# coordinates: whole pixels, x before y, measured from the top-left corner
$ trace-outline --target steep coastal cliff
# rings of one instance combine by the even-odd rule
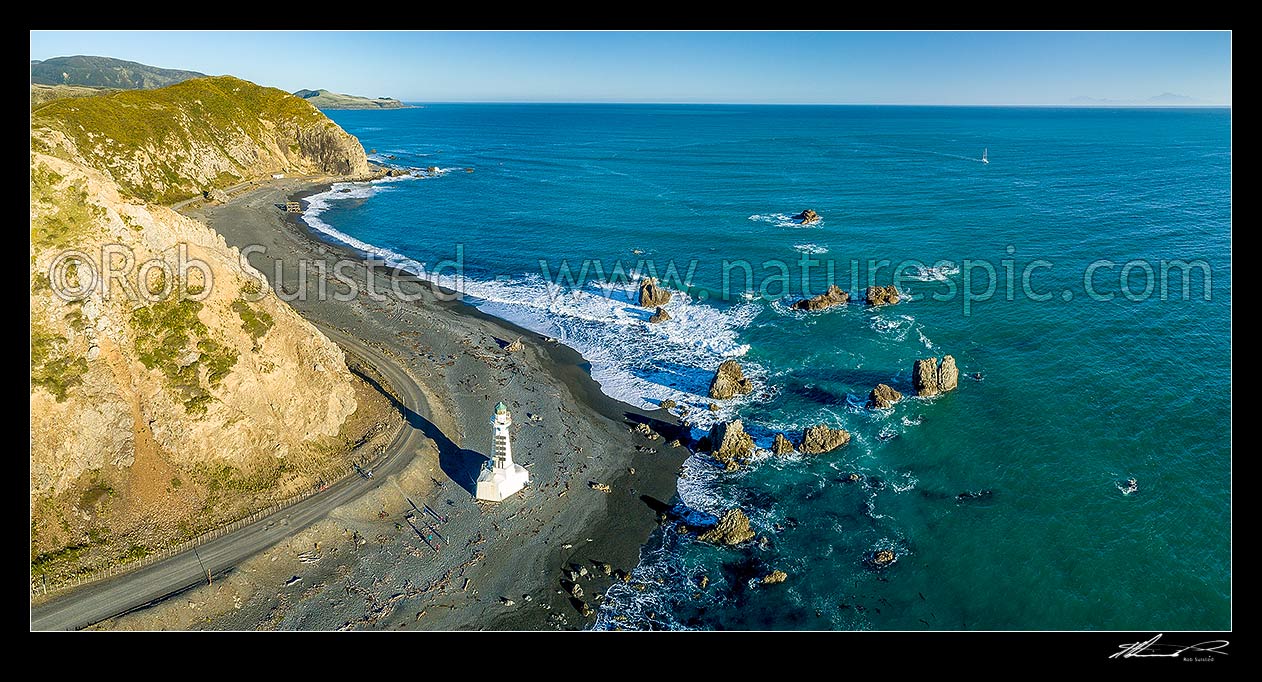
[[[194,80],[163,89],[52,103],[34,113],[31,162],[31,422],[32,570],[54,578],[138,556],[230,519],[242,510],[304,490],[336,467],[360,432],[347,431],[360,399],[341,350],[274,295],[266,280],[207,226],[153,203],[283,169],[345,174],[368,170],[360,144],[306,103],[282,92],[228,77]],[[106,283],[101,276],[110,261],[122,277]]]
[[[302,99],[274,88],[266,88],[229,76],[192,79],[162,89],[124,91],[105,96],[55,100],[32,111],[32,150],[58,157],[108,174],[124,193],[155,203],[168,203],[275,173],[319,173],[353,175],[369,173],[366,155],[359,142]]]

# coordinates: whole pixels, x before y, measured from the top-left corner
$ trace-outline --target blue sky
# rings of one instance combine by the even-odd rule
[[[233,75],[281,89],[318,88],[369,96],[392,96],[408,101],[611,101],[788,103],[1054,105],[1081,103],[1089,99],[1139,104],[1166,92],[1193,98],[1200,104],[1231,104],[1231,34],[1227,32],[377,32],[194,32],[32,31],[31,59],[81,54],[110,56],[165,67]]]

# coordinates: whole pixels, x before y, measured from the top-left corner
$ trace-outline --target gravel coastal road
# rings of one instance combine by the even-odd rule
[[[31,607],[31,630],[73,630],[83,628],[174,594],[205,581],[207,572],[218,575],[283,539],[311,525],[333,510],[371,490],[405,467],[427,439],[414,418],[408,418],[373,470],[373,479],[352,475],[321,492],[238,530],[139,570],[85,586]],[[347,352],[371,362],[386,379],[409,411],[427,415],[428,407],[424,395],[413,379],[392,360],[347,333],[320,325],[320,330]]]

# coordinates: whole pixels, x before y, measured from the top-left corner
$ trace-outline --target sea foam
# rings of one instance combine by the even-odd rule
[[[909,280],[925,282],[938,281],[945,281],[951,276],[959,274],[960,270],[958,265],[952,262],[946,261],[942,261],[931,266],[917,267],[907,270],[903,277]]]
[[[688,421],[700,430],[731,416],[743,400],[726,401],[718,412],[708,410],[707,389],[716,367],[725,359],[743,356],[750,348],[738,341],[738,333],[762,310],[762,304],[750,301],[724,308],[699,303],[684,291],[672,290],[672,300],[664,306],[672,318],[668,324],[649,324],[650,310],[634,304],[639,274],[633,273],[625,283],[590,283],[578,288],[563,287],[536,274],[497,279],[455,278],[446,270],[438,281],[426,271],[425,265],[389,248],[365,242],[328,225],[320,216],[336,201],[367,198],[390,189],[388,182],[409,179],[405,176],[362,183],[336,183],[328,191],[309,197],[304,218],[309,226],[334,240],[420,277],[463,293],[465,301],[485,312],[557,340],[579,352],[591,365],[591,374],[607,395],[644,409],[656,408],[666,398],[690,407]],[[762,367],[751,363],[743,367],[759,389],[764,384]]]
[[[814,228],[821,227],[824,221],[822,219],[809,225],[805,224],[798,220],[794,220],[789,214],[776,212],[778,213],[760,214],[753,214],[748,217],[749,221],[768,223],[779,227],[802,228]]]

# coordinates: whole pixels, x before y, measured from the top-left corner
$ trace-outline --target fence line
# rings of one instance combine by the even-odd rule
[[[304,500],[322,490],[312,487],[263,509],[225,525],[210,530],[180,544],[153,552],[135,561],[118,564],[84,574],[80,573],[54,582],[43,575],[38,579],[32,575],[31,596],[33,600],[39,597],[53,594],[89,583],[141,569],[152,564],[181,553],[256,522],[261,519]],[[336,463],[317,472],[320,480],[325,482],[325,487],[329,488],[357,473],[354,464],[343,466]],[[400,426],[400,431],[407,426],[405,421]],[[368,459],[369,465],[375,464],[374,459]]]

